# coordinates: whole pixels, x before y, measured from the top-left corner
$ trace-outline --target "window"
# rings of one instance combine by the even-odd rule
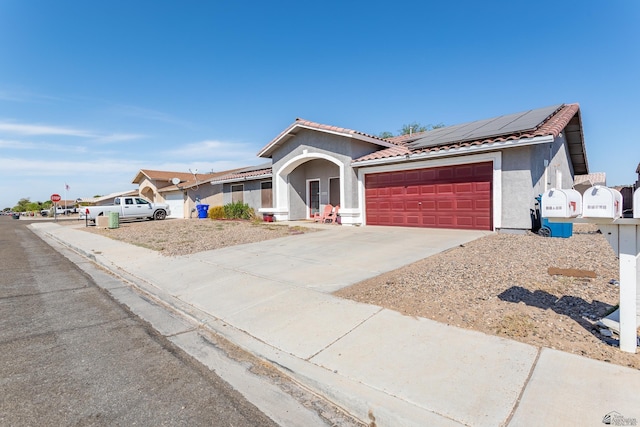
[[[233,204],[238,202],[243,203],[243,184],[238,184],[240,185],[231,185],[231,190],[232,200]]]
[[[273,208],[272,181],[265,181],[261,183],[261,208]]]
[[[329,178],[329,203],[334,206],[340,205],[340,178]]]

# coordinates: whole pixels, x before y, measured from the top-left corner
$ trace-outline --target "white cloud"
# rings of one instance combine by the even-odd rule
[[[34,124],[22,124],[6,122],[0,122],[0,131],[18,135],[28,135],[32,136],[39,135],[50,135],[84,137],[95,137],[96,135],[90,132],[83,130],[65,127]]]
[[[45,143],[15,140],[10,140],[0,139],[0,148],[5,148],[15,150],[34,150],[47,151],[60,152],[83,153],[87,152],[87,146],[69,145]]]

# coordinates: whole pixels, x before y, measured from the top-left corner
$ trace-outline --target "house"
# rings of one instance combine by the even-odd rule
[[[224,191],[226,199],[233,198],[240,182],[256,191],[266,189],[271,174],[273,197],[271,207],[260,207],[259,212],[273,214],[277,220],[297,220],[310,219],[327,204],[339,205],[342,225],[375,225],[495,230],[522,232],[532,228],[530,210],[534,208],[535,198],[549,188],[571,188],[574,175],[589,174],[579,104],[561,104],[548,107],[386,139],[349,129],[297,119],[258,152],[258,156],[272,161],[271,171],[263,170],[256,176],[243,172],[234,175],[234,181],[218,178],[219,182],[229,183]]]
[[[138,193],[149,200],[156,203],[167,203],[170,207],[170,218],[189,218],[195,216],[196,204],[206,204],[212,206],[223,205],[224,195],[222,191],[223,185],[215,186],[210,185],[211,181],[216,178],[229,175],[247,168],[239,168],[220,172],[200,173],[165,171],[142,169],[137,173],[132,182],[139,185]]]

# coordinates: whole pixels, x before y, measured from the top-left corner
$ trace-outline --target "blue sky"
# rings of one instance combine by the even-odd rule
[[[136,188],[130,183],[139,169],[218,171],[262,163],[255,153],[298,117],[370,133],[395,132],[408,122],[455,124],[562,103],[580,103],[590,171],[607,173],[608,185],[633,184],[640,157],[640,139],[634,134],[639,115],[640,1],[456,1],[450,2],[370,1],[136,1],[0,0],[0,208],[12,207],[22,197],[45,202],[53,192],[65,195],[65,183],[69,185],[68,199]]]

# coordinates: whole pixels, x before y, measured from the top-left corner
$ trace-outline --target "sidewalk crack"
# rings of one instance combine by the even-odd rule
[[[303,360],[310,362],[313,358],[329,348],[336,343],[345,337],[358,328],[366,322],[384,310],[381,306],[378,310],[358,323],[352,328],[348,331],[334,340],[324,347],[319,350],[315,353]]]
[[[535,359],[530,369],[527,377],[512,409],[504,423],[502,425],[507,427],[510,423],[521,402],[523,396],[531,380],[534,371],[536,367],[542,352],[543,347],[538,347]]]

